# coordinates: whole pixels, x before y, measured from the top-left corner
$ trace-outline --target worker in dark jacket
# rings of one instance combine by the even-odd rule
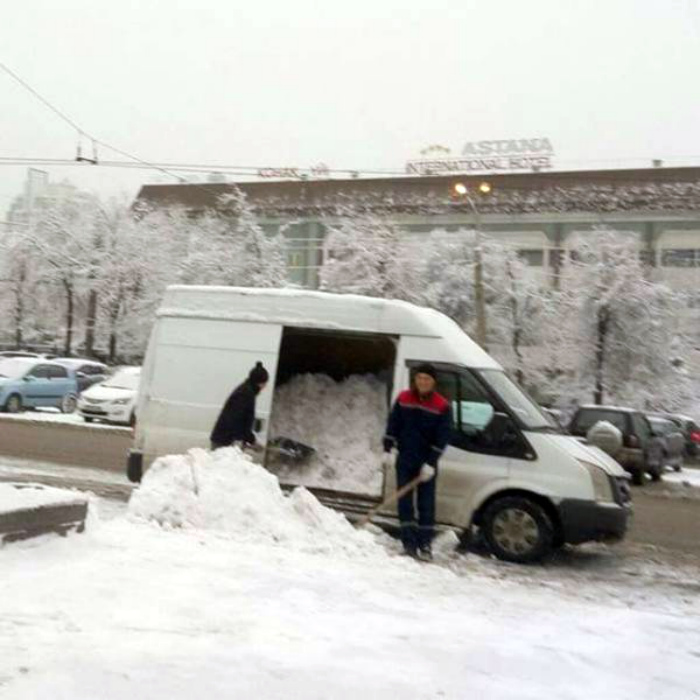
[[[417,488],[399,499],[398,506],[402,542],[406,554],[426,560],[432,559],[431,542],[434,534],[436,482],[438,460],[449,441],[452,427],[451,409],[448,401],[436,391],[436,372],[432,365],[425,363],[416,367],[411,389],[401,392],[391,411],[384,441],[384,449],[388,458],[394,446],[399,451],[396,461],[397,487],[400,488],[420,475],[421,480]],[[417,491],[418,523],[416,527],[414,495]]]
[[[222,447],[229,446],[236,442],[240,442],[244,445],[255,446],[257,441],[253,431],[255,416],[255,409],[256,397],[269,381],[269,374],[260,361],[255,366],[250,372],[247,379],[232,392],[221,411],[210,437],[212,450]]]

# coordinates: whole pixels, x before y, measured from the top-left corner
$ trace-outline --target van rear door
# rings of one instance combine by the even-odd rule
[[[160,317],[149,351],[153,361],[146,386],[142,387],[142,411],[139,415],[140,431],[147,463],[159,455],[183,452],[194,446],[208,447],[210,433],[221,409],[232,390],[244,380],[257,361],[262,361],[272,377],[276,374],[282,330],[281,324],[224,320],[194,317]],[[260,421],[259,439],[265,442],[272,406],[273,388],[270,383],[257,399],[256,414]]]

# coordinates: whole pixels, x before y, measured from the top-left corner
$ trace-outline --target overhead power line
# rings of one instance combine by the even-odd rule
[[[97,138],[82,128],[72,119],[42,95],[26,81],[14,71],[10,69],[7,65],[0,61],[0,68],[32,95],[61,119],[72,127],[77,133],[78,137],[84,136],[90,139],[94,144],[98,144],[112,151],[148,167],[159,171],[171,177],[181,180],[181,177],[161,167],[157,166]],[[96,157],[92,162],[97,163]]]

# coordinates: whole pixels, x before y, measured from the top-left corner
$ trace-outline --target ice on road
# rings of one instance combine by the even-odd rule
[[[574,586],[538,567],[494,566],[481,557],[439,553],[440,564],[425,565],[397,556],[385,537],[363,534],[363,546],[339,546],[357,535],[341,523],[328,526],[326,510],[307,493],[299,503],[284,495],[231,452],[220,456],[218,468],[197,451],[157,470],[150,486],[131,502],[128,515],[105,522],[91,517],[85,534],[7,545],[0,552],[0,698],[70,700],[237,698],[326,700],[368,698],[592,699],[675,700],[699,697],[700,611],[693,582],[679,579],[688,593],[669,597],[660,589],[631,594],[637,575],[622,571],[615,580]],[[164,518],[165,501],[157,494],[194,492],[183,465],[213,472],[199,475],[198,492],[205,499]],[[277,518],[290,529],[285,538],[258,511],[267,499],[277,503]],[[251,478],[238,486],[220,472],[226,462],[240,479]],[[224,515],[219,510],[227,498],[231,510],[250,508],[247,514]],[[323,547],[309,548],[309,533],[315,531]]]

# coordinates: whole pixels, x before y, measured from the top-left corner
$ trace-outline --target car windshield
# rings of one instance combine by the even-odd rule
[[[526,429],[555,429],[550,420],[545,416],[536,403],[525,394],[522,389],[501,370],[481,370],[480,373],[482,377],[518,418]]]
[[[138,389],[139,381],[139,375],[140,374],[128,371],[118,371],[114,376],[105,381],[102,385],[103,387],[119,389],[134,390],[134,391]]]
[[[0,360],[0,378],[6,378],[17,379],[23,377],[27,371],[31,369],[32,365],[24,360],[8,359]]]

